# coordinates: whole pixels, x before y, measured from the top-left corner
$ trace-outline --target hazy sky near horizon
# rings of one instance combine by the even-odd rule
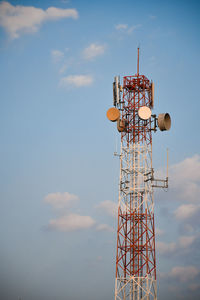
[[[200,298],[200,154],[199,121],[200,103],[199,99],[200,41],[200,1],[140,1],[126,0],[122,1],[56,0],[17,0],[13,1],[0,1],[0,76],[1,88],[0,111],[0,180],[1,184],[0,195],[1,242],[0,255],[1,266],[0,275],[0,299],[5,300],[20,299],[39,300],[87,300],[114,299],[114,287],[116,243],[116,210],[118,193],[119,160],[113,154],[119,147],[120,138],[115,125],[106,120],[106,111],[112,104],[112,82],[114,76],[134,75],[136,71],[137,47],[140,46],[140,72],[155,82],[155,113],[170,112],[173,126],[169,132],[156,132],[153,137],[153,163],[155,169],[165,172],[166,162],[166,148],[169,148],[170,165],[169,170],[169,192],[155,191],[156,245],[158,280],[158,298],[163,300],[190,299],[196,300]]]

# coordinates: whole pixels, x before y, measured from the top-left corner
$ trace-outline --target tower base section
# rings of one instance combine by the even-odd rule
[[[157,300],[157,291],[156,280],[150,276],[142,277],[137,277],[133,276],[128,278],[116,278],[115,287],[115,300],[128,300],[126,299],[133,300]]]

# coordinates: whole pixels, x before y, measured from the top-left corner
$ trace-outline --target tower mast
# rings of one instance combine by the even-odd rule
[[[137,75],[139,75],[139,46],[138,48],[137,51],[138,49],[137,54]]]
[[[118,211],[117,245],[115,287],[115,300],[126,300],[157,299],[156,270],[155,241],[154,206],[154,195],[153,191],[154,187],[168,188],[168,177],[164,180],[154,179],[152,164],[152,131],[156,131],[157,126],[162,130],[168,130],[171,125],[171,120],[169,114],[161,114],[157,117],[150,114],[154,103],[153,94],[153,85],[147,77],[139,74],[139,49],[138,47],[137,66],[137,73],[132,76],[123,76],[123,86],[120,85],[120,80],[116,76],[113,85],[114,107],[107,111],[107,118],[112,121],[117,121],[117,128],[121,135],[120,171],[119,186]]]

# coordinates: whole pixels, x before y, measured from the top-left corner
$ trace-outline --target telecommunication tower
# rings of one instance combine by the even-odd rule
[[[153,191],[154,187],[168,188],[168,173],[166,179],[155,179],[152,164],[152,131],[156,131],[158,127],[162,131],[171,129],[171,119],[169,113],[162,113],[157,116],[151,112],[154,106],[154,84],[145,76],[139,74],[139,49],[138,47],[137,72],[134,76],[123,76],[123,85],[120,84],[120,78],[116,76],[113,83],[113,107],[107,111],[107,116],[110,121],[117,122],[117,128],[121,135],[120,169],[119,186],[118,213],[117,244],[116,265],[115,300],[157,300],[156,271],[155,238],[154,208],[154,198]]]

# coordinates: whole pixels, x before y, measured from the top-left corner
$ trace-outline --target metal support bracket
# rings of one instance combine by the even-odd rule
[[[167,189],[168,187],[168,177],[165,178],[167,179],[160,179],[154,178],[154,170],[152,167],[151,172],[149,172],[143,175],[147,176],[145,177],[147,178],[143,181],[146,182],[151,181],[152,185],[152,187],[160,188],[164,188]]]
[[[150,129],[155,132],[157,131],[157,120],[158,120],[156,115],[154,115],[156,114],[152,115],[153,121],[152,119],[153,126],[154,127]]]

